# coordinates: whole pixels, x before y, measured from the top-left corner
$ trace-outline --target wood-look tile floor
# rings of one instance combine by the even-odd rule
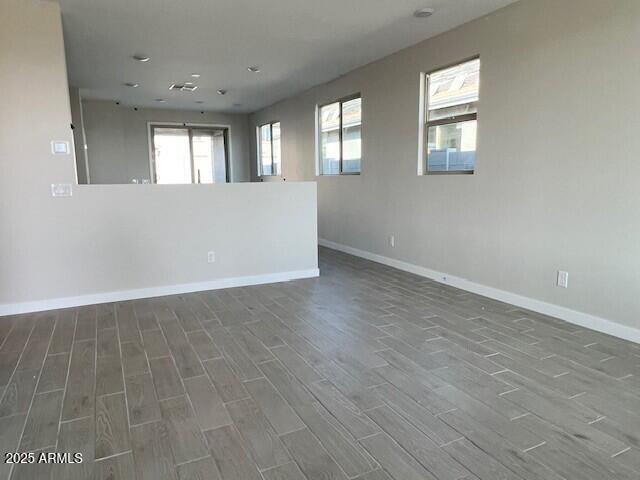
[[[76,465],[0,465],[0,479],[195,480],[438,479],[638,480],[640,472],[640,346],[334,251],[320,249],[321,278],[0,318],[0,450],[26,452],[81,452],[85,461]]]

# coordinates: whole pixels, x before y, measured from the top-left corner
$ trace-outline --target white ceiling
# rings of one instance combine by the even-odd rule
[[[59,0],[62,10],[70,84],[81,88],[84,97],[122,101],[126,105],[205,110],[251,112],[341,75],[361,66],[510,4],[516,0]],[[192,93],[168,91],[170,83],[190,81],[190,73],[199,73],[198,90]],[[435,7],[435,14],[427,19],[414,18],[412,14],[417,8]],[[130,58],[137,53],[146,54],[152,59],[144,64]],[[259,65],[262,71],[256,75],[247,71],[249,65]],[[139,82],[139,88],[124,87],[125,82]],[[219,89],[229,90],[225,97],[215,93]],[[165,98],[167,103],[156,103],[155,98]]]

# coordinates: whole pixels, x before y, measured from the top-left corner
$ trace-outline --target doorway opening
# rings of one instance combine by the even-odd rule
[[[225,183],[229,182],[228,145],[229,127],[211,126],[167,125],[150,125],[151,167],[151,177],[154,184],[202,184]]]

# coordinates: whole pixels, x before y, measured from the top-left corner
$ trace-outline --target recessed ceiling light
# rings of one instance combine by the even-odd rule
[[[256,73],[260,72],[260,67],[258,66],[249,66],[247,69],[249,72]]]
[[[433,14],[435,10],[433,8],[427,7],[426,8],[422,8],[415,11],[413,15],[418,18],[425,18],[429,17]]]
[[[133,59],[140,62],[147,62],[151,59],[148,56],[140,54],[135,54],[137,55],[133,55]]]
[[[137,83],[131,82],[127,82],[126,81],[125,86],[133,88],[135,88],[139,87],[139,84]]]
[[[224,95],[228,92],[226,91],[228,90],[221,89],[217,90],[217,92],[219,95]]]
[[[166,102],[166,100],[164,99],[159,98],[154,100],[157,102],[162,103]]]
[[[200,78],[201,76],[201,75],[197,73],[193,73],[192,72],[191,77],[196,78]]]

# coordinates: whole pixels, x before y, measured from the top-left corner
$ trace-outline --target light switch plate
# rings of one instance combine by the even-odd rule
[[[61,155],[69,154],[70,150],[70,147],[69,142],[65,141],[52,141],[51,144],[52,153],[55,154],[63,154]]]
[[[71,184],[67,184],[61,183],[63,184],[51,184],[51,195],[54,197],[72,197],[72,188]]]

